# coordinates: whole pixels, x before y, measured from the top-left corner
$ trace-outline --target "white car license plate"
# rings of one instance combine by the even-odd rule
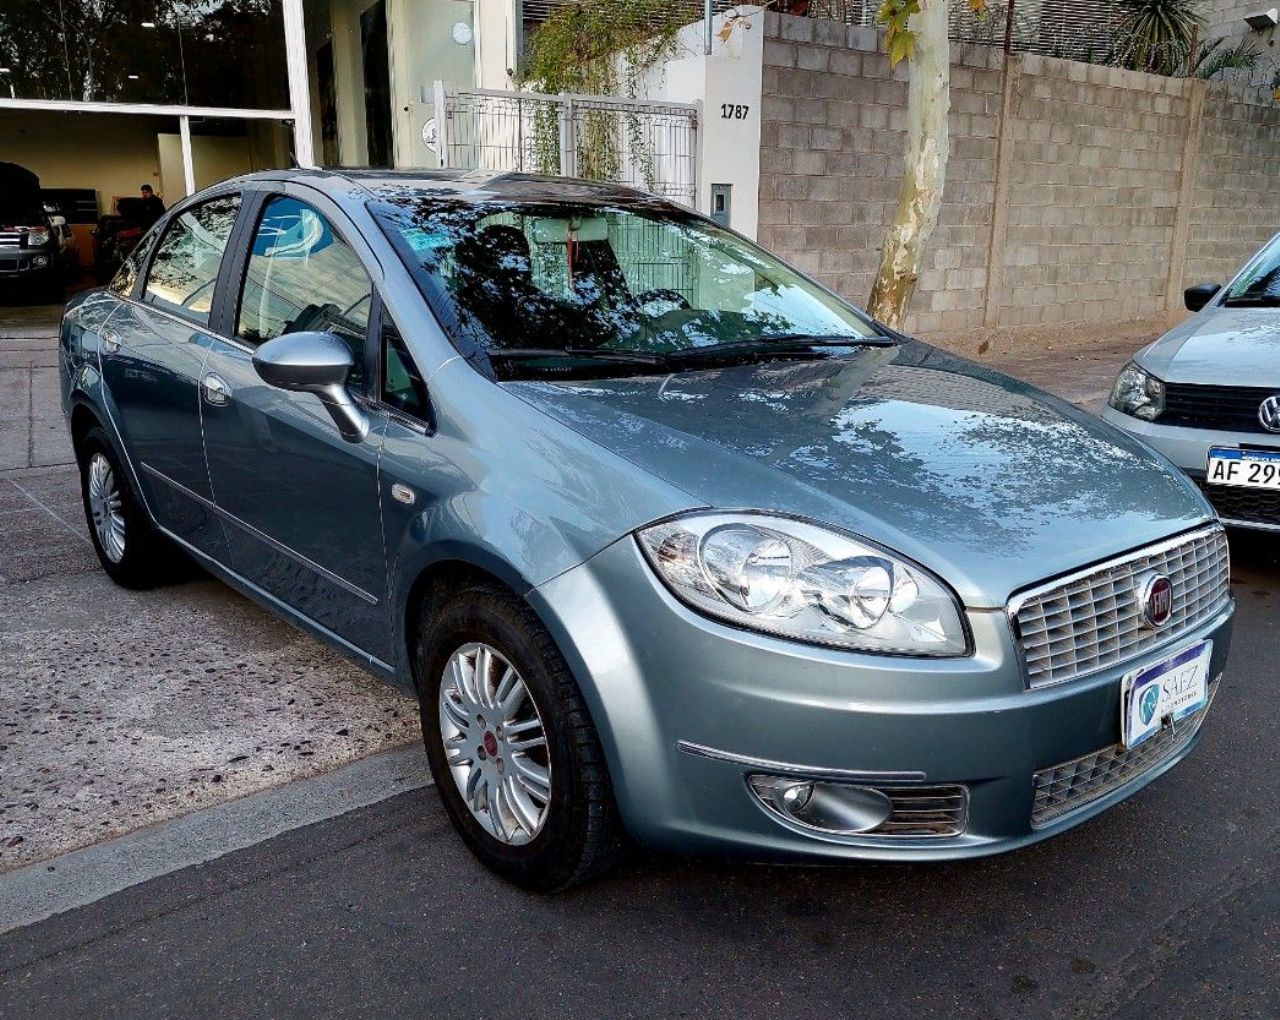
[[[1125,747],[1134,748],[1158,732],[1167,718],[1176,722],[1203,708],[1207,702],[1208,678],[1212,648],[1212,641],[1203,641],[1184,649],[1170,657],[1127,674],[1123,679],[1121,689],[1122,737]]]
[[[1208,484],[1275,490],[1280,490],[1280,451],[1253,450],[1233,448],[1211,448],[1208,455],[1207,478]]]

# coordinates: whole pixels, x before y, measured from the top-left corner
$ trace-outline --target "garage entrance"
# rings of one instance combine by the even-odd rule
[[[0,137],[5,139],[3,159],[31,171],[39,180],[39,197],[52,227],[65,233],[63,282],[66,296],[106,281],[162,208],[189,192],[236,174],[289,166],[292,161],[292,132],[288,123],[266,118],[232,118],[47,110],[0,109]],[[11,253],[0,243],[0,331],[9,335],[56,322],[61,305],[44,285],[34,287],[17,275],[5,275],[6,255],[12,261],[23,254],[21,241]],[[142,186],[150,186],[154,199],[144,200]],[[189,166],[184,160],[184,143],[190,155]],[[182,120],[189,126],[185,140]]]

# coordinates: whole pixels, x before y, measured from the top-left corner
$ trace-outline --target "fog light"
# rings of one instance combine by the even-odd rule
[[[791,822],[816,832],[838,835],[854,835],[872,831],[889,819],[893,811],[893,803],[887,795],[875,789],[842,783],[812,782],[783,777],[756,775],[749,778],[750,788],[769,811]]]
[[[42,255],[38,255],[33,257],[31,261],[33,266],[37,268],[41,268],[45,267],[50,263],[47,257]]]

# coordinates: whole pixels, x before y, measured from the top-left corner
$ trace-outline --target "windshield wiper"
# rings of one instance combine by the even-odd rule
[[[754,338],[749,340],[683,348],[664,353],[662,357],[668,361],[681,362],[708,360],[715,360],[722,357],[798,354],[829,348],[872,347],[896,346],[897,340],[882,336],[856,337],[836,337],[824,335],[789,334],[778,336]]]
[[[492,361],[527,362],[556,359],[651,367],[670,368],[707,361],[742,359],[815,353],[826,348],[875,347],[896,346],[897,340],[881,336],[859,337],[841,337],[794,334],[678,349],[664,352],[651,352],[610,348],[494,348],[485,352]]]
[[[638,351],[629,351],[610,349],[570,347],[566,348],[494,348],[485,352],[491,360],[526,361],[533,361],[557,358],[566,358],[574,360],[601,361],[636,365],[657,366],[665,363],[665,356]]]
[[[1222,303],[1224,307],[1280,307],[1280,295],[1259,294],[1255,295],[1244,294],[1234,298],[1228,297]]]

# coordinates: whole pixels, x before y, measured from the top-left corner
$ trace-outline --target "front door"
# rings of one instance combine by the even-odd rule
[[[235,571],[370,657],[386,662],[390,656],[387,586],[376,467],[386,418],[375,415],[368,438],[358,443],[345,442],[317,396],[271,388],[256,375],[251,356],[258,345],[288,332],[329,331],[351,345],[356,364],[349,385],[358,401],[363,397],[365,348],[373,286],[357,252],[314,205],[282,193],[267,200],[252,236],[235,318],[234,339],[215,341],[204,367],[202,398],[205,447],[216,505],[226,527]]]
[[[210,319],[225,252],[240,206],[240,195],[230,193],[182,210],[166,225],[135,300],[124,300],[104,329],[99,346],[101,371],[116,412],[113,416],[133,460],[138,479],[159,524],[204,553],[221,560],[226,552],[223,532],[213,512],[201,434],[197,387],[213,338]]]

